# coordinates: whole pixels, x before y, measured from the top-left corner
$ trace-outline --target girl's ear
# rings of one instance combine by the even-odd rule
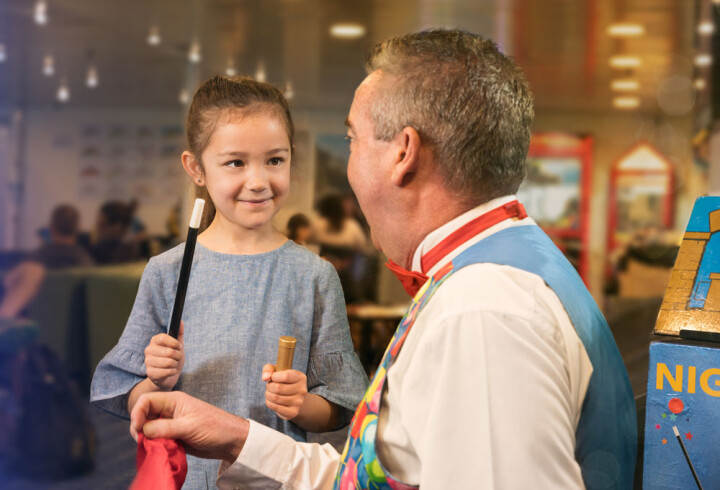
[[[181,156],[182,164],[185,170],[191,178],[197,185],[204,186],[204,173],[200,164],[199,160],[195,158],[194,154],[188,151],[184,151]]]

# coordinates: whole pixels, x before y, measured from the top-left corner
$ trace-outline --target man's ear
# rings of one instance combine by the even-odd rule
[[[420,137],[418,133],[414,128],[407,126],[397,135],[393,141],[396,149],[393,171],[391,177],[392,183],[397,186],[402,186],[407,184],[418,170],[420,151]]]
[[[182,163],[183,167],[188,174],[195,183],[202,186],[204,185],[204,174],[200,163],[193,153],[188,151],[184,151],[181,156]]]

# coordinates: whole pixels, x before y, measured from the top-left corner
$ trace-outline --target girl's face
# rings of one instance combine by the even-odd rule
[[[261,111],[248,114],[242,114],[224,111],[220,116],[208,145],[202,154],[204,172],[203,180],[221,219],[247,229],[256,229],[271,225],[270,221],[287,199],[290,179],[291,145],[285,127],[280,119],[270,111]]]

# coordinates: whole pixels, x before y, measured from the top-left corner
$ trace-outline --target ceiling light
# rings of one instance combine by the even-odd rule
[[[255,74],[255,80],[259,82],[265,82],[267,77],[265,67],[263,60],[259,60]]]
[[[70,99],[70,91],[65,80],[63,80],[58,88],[56,96],[58,101],[62,103],[67,103]]]
[[[611,57],[610,62],[610,66],[617,68],[633,68],[637,67],[641,65],[641,61],[640,57],[636,56],[619,55]]]
[[[353,39],[361,37],[365,34],[366,31],[364,26],[360,24],[352,23],[336,23],[331,26],[329,31],[332,36],[338,38],[349,39]]]
[[[709,54],[703,53],[702,54],[698,54],[695,58],[695,62],[696,66],[700,67],[704,67],[708,66],[712,64],[712,58]]]
[[[86,84],[88,88],[96,88],[99,84],[99,79],[97,69],[91,64],[88,68],[86,78]]]
[[[44,75],[49,77],[54,75],[55,71],[54,59],[52,55],[46,55],[43,60],[43,65],[42,72]]]
[[[47,24],[48,20],[47,11],[47,3],[43,0],[39,0],[35,3],[34,12],[34,19],[35,23],[39,25],[43,25]]]
[[[184,105],[188,104],[190,100],[189,93],[187,89],[183,89],[180,91],[179,98],[179,102]]]
[[[644,26],[642,24],[634,23],[614,23],[609,26],[607,30],[608,35],[615,37],[635,37],[643,35],[645,32]]]
[[[710,21],[705,21],[701,22],[698,26],[697,30],[700,35],[704,36],[711,35],[714,31],[714,24]]]
[[[194,40],[192,43],[188,52],[188,60],[193,63],[199,63],[202,59],[200,42],[198,40]]]
[[[704,79],[700,78],[696,79],[695,79],[693,83],[695,88],[700,91],[706,88],[706,82]]]
[[[640,84],[638,80],[632,79],[617,79],[611,81],[611,89],[614,91],[636,91],[640,89]]]
[[[158,26],[153,25],[150,28],[147,39],[148,44],[152,46],[158,46],[161,42],[161,38]]]
[[[285,98],[289,101],[293,99],[294,97],[294,92],[292,84],[290,81],[287,81],[285,87],[284,94]]]
[[[613,98],[612,103],[615,108],[622,109],[634,109],[639,107],[640,103],[640,98],[633,96],[620,96]]]
[[[5,62],[7,57],[5,45],[0,43],[0,63]]]
[[[231,57],[228,61],[225,72],[228,77],[233,77],[237,75],[237,71],[234,66],[234,63],[232,58]]]

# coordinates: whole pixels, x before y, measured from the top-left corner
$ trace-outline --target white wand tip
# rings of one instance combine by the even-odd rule
[[[202,199],[199,198],[195,200],[193,211],[191,216],[190,225],[191,228],[198,229],[200,225],[201,220],[205,203],[206,202]]]
[[[673,431],[675,435],[676,436],[680,436],[679,431],[676,426],[673,426]]]

